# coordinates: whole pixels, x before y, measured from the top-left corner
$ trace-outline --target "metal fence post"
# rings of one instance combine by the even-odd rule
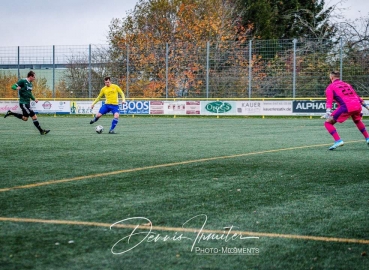
[[[206,98],[209,98],[209,75],[210,71],[209,68],[210,70],[209,64],[210,48],[210,43],[211,42],[207,41],[207,48],[206,65]]]
[[[55,98],[55,45],[53,45],[53,63],[52,78],[53,78],[52,81],[53,79],[52,86],[52,97]]]
[[[17,50],[17,66],[18,76],[18,80],[20,80],[20,48],[18,45]]]
[[[169,69],[168,71],[169,62],[168,64],[169,58],[169,46],[167,42],[166,44],[166,54],[165,59],[166,69],[165,73],[166,72],[165,84],[167,85],[165,86],[166,92],[166,98],[168,98],[168,75]]]
[[[126,95],[128,99],[129,95],[129,79],[130,75],[129,68],[129,45],[127,45],[126,54],[127,55],[126,58],[126,64],[127,62],[126,71],[127,75],[126,82]]]
[[[89,78],[88,80],[89,82],[89,87],[88,85],[89,89],[88,88],[89,95],[88,93],[89,97],[90,98],[91,98],[92,86],[92,74],[91,59],[92,55],[91,57],[91,44],[89,44],[89,74],[88,72],[89,76],[88,74]]]
[[[252,82],[252,40],[250,40],[249,43],[249,77],[248,94],[249,98],[251,98]]]
[[[296,96],[296,48],[297,40],[295,39],[293,39],[293,98],[297,97]]]
[[[343,44],[342,37],[340,37],[340,80],[342,80],[343,72]]]

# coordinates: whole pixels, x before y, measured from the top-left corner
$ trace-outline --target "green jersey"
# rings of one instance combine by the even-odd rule
[[[18,93],[19,97],[19,103],[22,104],[30,104],[30,100],[35,100],[35,98],[32,93],[33,84],[26,79],[21,79],[15,84],[10,87],[14,90],[17,90],[18,85],[20,88]]]

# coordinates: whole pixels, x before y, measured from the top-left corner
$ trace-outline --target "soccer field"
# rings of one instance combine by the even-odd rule
[[[369,269],[369,187],[369,148],[352,122],[335,125],[346,145],[334,151],[326,150],[334,141],[324,128],[323,119],[293,118],[209,118],[121,117],[115,134],[107,134],[112,117],[105,116],[94,125],[89,125],[90,117],[55,117],[39,115],[41,127],[52,130],[48,135],[40,136],[31,121],[23,122],[13,117],[0,118],[1,157],[0,162],[0,223],[1,269]],[[105,127],[104,133],[98,135],[93,128],[97,123]]]

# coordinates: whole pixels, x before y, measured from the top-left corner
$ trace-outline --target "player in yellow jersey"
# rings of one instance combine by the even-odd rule
[[[106,101],[104,105],[100,109],[93,120],[90,121],[90,125],[94,123],[103,115],[109,112],[112,112],[114,116],[109,133],[110,134],[115,134],[114,130],[118,122],[119,116],[119,103],[118,94],[120,94],[122,98],[122,105],[125,101],[125,96],[121,88],[117,85],[111,83],[110,77],[105,77],[104,80],[105,86],[101,90],[98,96],[91,105],[91,109],[93,109],[95,104],[105,95]]]

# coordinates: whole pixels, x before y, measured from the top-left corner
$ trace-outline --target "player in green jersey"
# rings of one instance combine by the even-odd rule
[[[50,130],[46,130],[41,128],[36,115],[34,111],[30,107],[30,100],[34,100],[37,104],[38,100],[33,96],[32,91],[33,85],[32,83],[35,79],[35,72],[31,71],[27,74],[27,79],[22,79],[10,87],[14,90],[18,90],[19,98],[19,104],[23,114],[13,112],[8,110],[4,117],[5,118],[11,115],[15,116],[15,117],[24,121],[27,121],[29,117],[31,117],[35,126],[39,131],[42,136],[50,132]]]

